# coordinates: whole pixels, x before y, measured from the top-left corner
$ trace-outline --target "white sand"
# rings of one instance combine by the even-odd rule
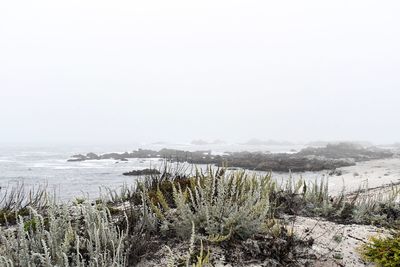
[[[339,168],[343,174],[339,176],[329,176],[329,185],[330,193],[335,195],[341,192],[344,184],[346,192],[351,192],[363,187],[368,186],[368,188],[372,188],[388,186],[392,184],[396,184],[400,182],[400,158],[392,158],[394,159],[375,160],[357,163],[357,165],[348,167]]]
[[[297,217],[294,225],[295,233],[301,237],[311,237],[315,240],[312,249],[319,259],[315,265],[316,266],[351,266],[355,267],[368,266],[375,266],[372,264],[367,264],[362,260],[358,251],[361,245],[367,242],[371,236],[380,235],[384,236],[388,235],[388,231],[383,229],[372,226],[360,225],[343,225],[314,218]]]

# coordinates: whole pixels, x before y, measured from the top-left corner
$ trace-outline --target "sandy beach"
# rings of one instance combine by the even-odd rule
[[[346,194],[358,190],[360,187],[364,189],[368,188],[372,189],[385,187],[400,183],[400,158],[392,158],[390,159],[384,159],[359,162],[354,166],[338,168],[338,170],[343,174],[329,176],[329,190],[332,195],[336,195],[342,192],[344,186]]]

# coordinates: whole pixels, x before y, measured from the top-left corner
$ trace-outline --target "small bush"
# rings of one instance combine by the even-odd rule
[[[197,179],[182,177],[179,176],[169,180],[163,180],[158,183],[156,187],[151,187],[146,190],[148,190],[147,195],[154,205],[163,204],[161,205],[168,204],[170,208],[175,208],[174,196],[174,192],[173,187],[180,187],[182,191],[186,191],[186,189],[190,188],[194,188]]]
[[[391,267],[396,267],[400,266],[400,232],[396,232],[392,237],[384,238],[375,237],[371,238],[370,242],[361,247],[361,253],[363,257],[366,261],[375,263],[380,266]]]
[[[17,223],[19,216],[25,217],[25,216],[29,215],[28,207],[33,207],[38,210],[44,210],[51,202],[46,190],[46,186],[41,186],[37,189],[33,188],[27,192],[23,183],[19,183],[15,185],[5,188],[0,188],[0,226],[13,225]]]
[[[200,240],[200,246],[197,252],[196,247],[196,234],[194,224],[192,224],[192,233],[190,239],[189,247],[187,252],[183,255],[177,255],[167,246],[169,252],[168,261],[168,267],[202,267],[209,266],[210,260],[210,251],[208,248],[207,252],[204,248],[202,240]]]
[[[270,212],[269,193],[272,182],[270,176],[258,177],[249,176],[242,172],[236,172],[230,175],[225,175],[219,171],[213,172],[210,170],[207,175],[199,175],[191,179],[192,186],[184,189],[178,184],[172,183],[174,207],[173,211],[168,204],[163,201],[157,206],[150,201],[150,204],[157,215],[162,225],[162,231],[173,230],[176,235],[183,238],[187,238],[191,235],[192,221],[198,233],[202,235],[219,239],[227,239],[231,238],[246,239],[254,234],[263,232],[266,228],[266,221]],[[159,193],[159,199],[165,199],[164,194]]]
[[[271,190],[270,201],[276,206],[274,213],[278,216],[282,214],[317,217],[322,217],[332,221],[347,224],[355,223],[358,224],[368,224],[389,227],[396,227],[400,225],[400,205],[397,200],[400,196],[400,187],[396,186],[392,186],[388,192],[375,192],[371,193],[366,189],[361,188],[351,195],[346,195],[343,188],[342,193],[337,196],[333,197],[329,195],[328,180],[321,179],[320,181],[306,183],[302,178],[295,181],[289,179],[286,183],[276,187],[275,190]]]

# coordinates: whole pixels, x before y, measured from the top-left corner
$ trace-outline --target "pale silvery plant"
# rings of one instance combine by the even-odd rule
[[[270,178],[268,176],[262,177],[251,177],[243,173],[236,172],[230,175],[217,175],[217,173],[209,172],[209,174],[201,177],[197,176],[195,186],[184,191],[178,186],[173,185],[173,194],[176,207],[172,217],[170,211],[162,217],[166,219],[163,223],[163,230],[171,228],[181,237],[186,238],[191,237],[192,222],[199,232],[207,236],[235,236],[241,238],[247,238],[253,234],[258,233],[264,230],[266,220],[270,212],[269,193],[271,186]]]
[[[19,221],[15,228],[0,229],[0,266],[105,266],[126,266],[126,261],[125,240],[127,236],[127,231],[119,229],[112,223],[111,216],[105,207],[94,206],[90,204],[83,204],[75,207],[73,212],[71,208],[64,205],[50,205],[46,211],[46,215],[41,215],[31,208],[29,218],[25,218],[19,217]]]

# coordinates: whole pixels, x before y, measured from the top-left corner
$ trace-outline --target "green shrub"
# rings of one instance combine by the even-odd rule
[[[51,202],[46,190],[46,186],[41,186],[37,188],[33,188],[28,191],[26,191],[23,183],[16,184],[16,185],[4,188],[0,188],[0,226],[7,226],[16,224],[19,216],[25,216],[29,215],[28,207],[33,207],[39,210],[44,210],[49,204]]]
[[[12,225],[16,223],[19,216],[24,216],[22,217],[29,215],[29,211],[28,208],[24,207],[24,208],[17,210],[8,210],[4,209],[0,210],[0,226],[3,225]]]
[[[196,184],[196,178],[185,178],[179,177],[174,179],[168,180],[163,180],[159,182],[156,186],[148,188],[148,192],[147,193],[149,198],[155,206],[159,204],[163,205],[168,204],[168,207],[175,208],[174,196],[174,192],[173,187],[180,187],[184,193],[187,189],[192,188],[193,189]]]
[[[396,232],[392,237],[383,238],[375,237],[371,238],[370,242],[361,247],[360,251],[363,257],[366,261],[375,263],[380,266],[389,267],[396,267],[400,266],[400,232]]]

